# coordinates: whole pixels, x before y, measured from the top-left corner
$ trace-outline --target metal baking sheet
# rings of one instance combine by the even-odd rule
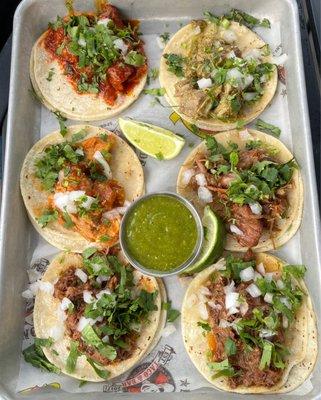
[[[0,374],[0,397],[7,399],[25,398],[28,394],[16,393],[20,367],[22,342],[26,333],[24,329],[25,302],[20,295],[27,283],[27,270],[31,260],[44,253],[48,256],[56,250],[49,245],[46,249],[28,220],[19,191],[19,178],[22,162],[30,147],[42,136],[58,128],[54,116],[30,97],[29,66],[30,53],[33,43],[46,27],[49,20],[65,13],[64,0],[24,0],[16,11],[14,26],[10,91],[0,232]],[[303,262],[308,266],[307,283],[311,294],[318,320],[321,321],[321,303],[319,294],[321,286],[320,222],[317,202],[314,167],[303,70],[297,6],[294,0],[231,0],[203,1],[182,0],[178,2],[150,0],[118,0],[113,1],[128,17],[140,19],[150,65],[154,67],[158,65],[161,50],[157,48],[156,37],[165,31],[174,32],[191,19],[202,17],[203,11],[210,10],[217,14],[225,12],[234,7],[271,20],[272,26],[271,31],[258,30],[259,34],[268,42],[272,42],[275,55],[285,52],[289,56],[286,65],[286,86],[279,82],[278,92],[270,107],[261,115],[263,119],[276,124],[282,128],[281,139],[294,153],[302,169],[305,191],[303,221],[299,232],[293,239],[276,253],[290,262]],[[121,115],[157,123],[185,136],[187,144],[180,156],[169,162],[162,162],[139,155],[145,167],[146,190],[174,190],[178,169],[193,144],[198,143],[198,139],[189,133],[182,123],[169,118],[172,112],[167,106],[165,100],[161,100],[164,106],[150,104],[152,100],[151,96],[141,95],[139,99]],[[158,397],[162,399],[186,397],[198,399],[238,399],[240,395],[220,392],[206,387],[188,393],[189,387],[184,385],[185,378],[198,383],[205,382],[184,353],[177,322],[178,331],[164,342],[178,350],[170,365],[173,371],[184,371],[181,377],[174,377],[176,393],[145,394],[144,398]],[[97,392],[76,394],[54,390],[50,386],[45,390],[29,392],[29,398],[38,399],[98,399],[115,397],[113,393]],[[298,391],[294,394],[268,397],[312,400],[321,398],[321,360],[319,356],[308,393]],[[168,293],[175,307],[179,309],[184,289],[173,276],[165,280]],[[83,10],[92,8],[92,1],[76,1],[76,7]],[[114,120],[96,123],[109,128],[118,128]],[[121,397],[132,398],[131,394],[122,393]],[[252,396],[254,400],[265,396]]]

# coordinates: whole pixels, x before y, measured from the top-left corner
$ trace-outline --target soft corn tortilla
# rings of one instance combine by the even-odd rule
[[[273,230],[273,241],[270,237],[270,233],[265,229],[257,246],[253,247],[252,250],[257,251],[267,251],[272,250],[281,246],[291,239],[297,231],[300,225],[302,217],[303,201],[303,183],[299,170],[295,169],[291,180],[293,187],[288,190],[288,206],[287,215],[277,223],[277,230]],[[202,203],[199,199],[196,192],[191,187],[183,185],[183,174],[185,170],[191,168],[197,155],[202,154],[207,154],[207,150],[205,142],[201,142],[190,154],[185,161],[179,172],[177,183],[177,192],[193,202],[193,203],[202,214],[206,204]],[[248,129],[249,134],[252,136],[253,140],[258,140],[270,147],[279,150],[275,157],[281,164],[289,161],[294,158],[291,153],[281,141],[271,136],[256,130]],[[244,139],[238,130],[219,133],[214,138],[222,145],[227,146],[229,142],[237,143],[240,150],[244,149],[248,138]],[[239,244],[234,236],[228,233],[225,245],[225,250],[236,251],[246,251],[248,247],[243,247]]]
[[[168,102],[183,119],[192,124],[202,129],[213,131],[222,131],[236,128],[237,122],[224,122],[217,118],[198,119],[194,119],[180,112],[175,94],[175,84],[184,78],[179,77],[168,71],[165,57],[161,57],[160,65],[159,78],[161,86],[166,89],[165,97]],[[248,106],[244,108],[242,113],[237,118],[248,123],[256,118],[265,109],[272,99],[276,90],[278,77],[276,67],[268,82],[266,82],[264,92],[260,99]],[[229,29],[233,30],[237,34],[237,39],[235,43],[242,53],[254,49],[262,48],[266,43],[255,33],[243,25],[232,21]],[[173,53],[184,56],[188,55],[188,50],[182,45],[193,39],[197,34],[194,26],[190,23],[181,29],[173,36],[164,49],[163,54]],[[265,62],[272,62],[272,56],[263,57]],[[218,26],[218,36],[224,28]]]
[[[98,376],[92,367],[87,361],[85,355],[80,356],[77,361],[76,368],[73,373],[66,372],[66,361],[69,354],[69,349],[71,340],[65,331],[64,322],[62,319],[63,312],[60,308],[60,301],[51,294],[43,291],[39,290],[36,296],[34,310],[34,325],[36,337],[41,338],[47,338],[52,336],[52,330],[62,330],[62,337],[58,340],[49,348],[43,348],[44,353],[50,362],[59,368],[64,373],[78,379],[95,382],[105,381]],[[131,357],[125,360],[112,363],[106,367],[96,366],[100,369],[107,369],[110,373],[109,380],[124,373],[136,364],[141,358],[149,353],[157,343],[166,320],[166,312],[160,308],[162,301],[166,301],[166,295],[164,287],[161,281],[153,277],[148,277],[135,270],[134,277],[138,281],[140,277],[144,276],[142,286],[151,291],[154,290],[159,291],[155,303],[159,309],[150,313],[149,320],[150,322],[143,325],[140,336],[137,340],[137,347]],[[77,268],[81,268],[83,264],[81,255],[73,253],[59,253],[52,261],[48,267],[41,281],[53,283],[54,284],[57,280],[62,272],[72,266]]]
[[[111,151],[112,157],[110,164],[113,178],[119,182],[125,190],[125,199],[131,202],[141,196],[144,192],[144,178],[142,166],[137,156],[128,144],[118,136],[102,128],[88,125],[75,125],[68,128],[68,134],[63,138],[58,131],[52,133],[39,140],[31,149],[26,157],[22,168],[20,182],[21,192],[31,221],[37,231],[51,244],[59,249],[80,252],[91,243],[77,232],[65,228],[56,221],[49,224],[42,229],[36,220],[48,207],[47,203],[50,192],[43,190],[40,179],[35,176],[35,162],[37,158],[41,157],[45,148],[51,145],[70,139],[72,135],[83,129],[89,134],[83,140],[102,134],[107,134],[112,135],[116,138],[116,142]]]
[[[147,78],[147,72],[129,94],[119,96],[115,104],[111,106],[106,103],[101,96],[94,94],[87,93],[81,94],[76,92],[64,72],[58,61],[52,58],[49,52],[43,46],[44,33],[37,41],[32,50],[30,61],[30,78],[35,91],[39,98],[46,107],[53,111],[58,111],[66,118],[83,121],[89,121],[100,120],[113,117],[127,108],[136,100],[143,89]],[[53,73],[50,81],[46,80],[51,69]]]
[[[288,330],[285,345],[290,349],[291,353],[287,358],[283,376],[278,384],[270,388],[264,387],[250,387],[240,386],[235,389],[230,388],[226,377],[212,378],[213,374],[208,367],[207,362],[206,355],[208,348],[206,337],[202,335],[201,328],[196,325],[202,319],[199,314],[198,300],[196,296],[200,288],[205,285],[212,273],[217,270],[216,263],[197,275],[193,280],[188,288],[183,302],[182,311],[182,334],[185,347],[191,359],[196,367],[203,376],[218,389],[226,391],[246,394],[255,393],[285,393],[293,390],[302,384],[308,377],[313,369],[317,356],[316,319],[308,291],[303,280],[299,280],[299,285],[307,295],[304,299],[301,307],[298,311],[293,322]],[[278,271],[282,270],[282,266],[286,264],[281,260],[269,254],[263,253],[256,253],[256,260],[257,264],[262,262],[268,272]]]

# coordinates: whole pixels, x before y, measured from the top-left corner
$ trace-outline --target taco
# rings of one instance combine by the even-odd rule
[[[133,366],[156,345],[166,319],[166,312],[161,309],[161,302],[165,301],[163,284],[159,279],[148,277],[135,270],[126,262],[116,248],[107,254],[100,252],[94,247],[89,247],[82,254],[62,253],[55,257],[48,267],[39,285],[34,308],[34,325],[37,341],[40,345],[47,360],[63,373],[87,381],[101,381],[113,378],[125,372]]]
[[[181,29],[173,36],[164,49],[160,64],[159,78],[161,85],[166,90],[165,97],[168,102],[183,119],[199,128],[212,131],[221,131],[236,128],[237,122],[241,120],[247,123],[253,120],[263,111],[273,98],[277,84],[277,69],[272,60],[268,46],[258,35],[245,26],[233,21],[224,19],[193,21]]]
[[[228,234],[225,249],[233,251],[245,251],[249,248],[259,251],[266,251],[280,247],[290,239],[296,232],[301,222],[303,203],[303,185],[301,176],[292,154],[278,139],[258,131],[250,129],[239,131],[222,132],[214,136],[210,136],[190,153],[180,170],[177,182],[177,192],[192,201],[201,213],[207,203],[225,222]]]
[[[37,41],[32,50],[30,62],[30,76],[35,92],[46,107],[54,111],[59,111],[62,116],[73,119],[89,121],[109,118],[119,113],[128,107],[139,95],[145,85],[147,74],[147,64],[142,41],[139,39],[137,21],[125,21],[117,8],[109,4],[105,4],[99,13],[71,13],[64,18],[58,17],[54,23],[50,23],[48,28]]]
[[[279,393],[293,390],[305,381],[313,369],[317,355],[317,340],[315,315],[308,292],[303,280],[306,268],[301,265],[289,265],[274,256],[264,253],[255,253],[255,256],[244,259],[232,254],[198,274],[193,280],[187,290],[182,307],[182,330],[185,347],[194,364],[201,374],[218,389],[240,393]]]
[[[102,128],[86,125],[69,126],[67,135],[63,138],[58,131],[48,135],[36,143],[26,156],[21,173],[21,192],[32,223],[40,234],[50,243],[57,248],[80,252],[92,242],[102,248],[107,248],[118,242],[121,217],[124,213],[129,203],[141,196],[144,191],[144,182],[142,166],[134,152],[120,137]]]

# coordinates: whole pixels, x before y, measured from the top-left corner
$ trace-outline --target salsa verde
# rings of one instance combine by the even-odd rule
[[[125,239],[127,249],[131,256],[136,260],[144,267],[152,270],[167,271],[175,269],[181,265],[191,257],[194,251],[198,238],[197,226],[194,217],[189,209],[177,198],[167,195],[157,195],[149,197],[137,203],[128,216],[125,226]]]

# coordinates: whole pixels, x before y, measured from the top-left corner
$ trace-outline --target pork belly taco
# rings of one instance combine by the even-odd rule
[[[94,242],[101,248],[107,248],[118,242],[121,217],[129,204],[144,193],[144,182],[142,166],[133,150],[118,136],[101,128],[85,125],[76,125],[68,128],[68,134],[63,138],[58,131],[48,135],[36,143],[29,152],[24,162],[21,173],[21,192],[31,220],[36,229],[46,240],[57,248],[80,252],[87,246]]]
[[[259,131],[248,129],[240,131],[234,130],[207,137],[205,141],[195,148],[187,158],[180,170],[177,182],[177,191],[193,202],[201,213],[208,203],[213,211],[224,220],[228,232],[225,249],[233,251],[245,251],[249,248],[259,251],[266,251],[280,247],[290,239],[296,232],[301,222],[303,203],[303,183],[298,167],[291,152],[286,148],[280,140]]]
[[[202,129],[213,131],[221,131],[235,128],[239,120],[249,122],[256,118],[265,108],[273,98],[277,84],[277,70],[272,61],[268,46],[258,35],[245,26],[237,22],[212,16],[206,20],[193,21],[181,29],[173,36],[164,49],[161,60],[159,77],[161,85],[166,90],[165,97],[168,102],[183,119]]]
[[[306,286],[303,281],[305,267],[301,265],[289,265],[274,256],[263,253],[255,253],[255,256],[244,259],[232,254],[198,274],[191,283],[185,295],[182,310],[182,330],[185,347],[194,364],[201,374],[218,389],[240,393],[279,393],[293,390],[305,381],[313,369],[317,355],[317,337],[315,316]]]
[[[64,18],[58,17],[54,23],[50,23],[48,28],[37,41],[33,47],[30,62],[30,76],[35,91],[45,106],[54,111],[58,111],[65,117],[73,119],[87,121],[104,119],[115,115],[127,108],[137,98],[144,87],[147,75],[147,64],[143,44],[138,35],[138,22],[124,20],[117,8],[109,4],[103,4],[99,12],[95,13],[76,13],[72,12]]]
[[[56,372],[62,372],[75,378],[90,381],[102,381],[113,378],[125,372],[133,366],[156,345],[166,319],[166,312],[160,307],[165,295],[163,282],[152,277],[148,277],[133,269],[114,248],[107,255],[103,252],[98,252],[95,247],[89,247],[82,254],[70,253],[62,253],[55,257],[48,267],[41,281],[36,295],[34,311],[34,325],[36,337],[36,345],[41,347],[45,357],[54,366]],[[33,347],[24,351],[25,359],[31,361]]]

